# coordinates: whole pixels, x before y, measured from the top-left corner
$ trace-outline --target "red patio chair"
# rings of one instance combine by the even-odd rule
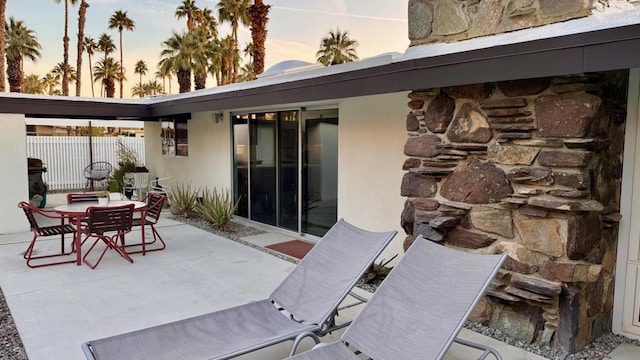
[[[159,220],[160,216],[166,196],[157,192],[148,192],[143,200],[147,205],[146,209],[143,213],[145,227],[150,226],[153,236],[153,241],[143,243],[126,245],[125,247],[143,247],[139,250],[133,251],[127,251],[128,254],[133,254],[142,253],[143,255],[147,252],[153,251],[157,251],[165,249],[166,245],[155,226]],[[133,226],[142,226],[142,217],[133,219]],[[149,250],[147,247],[156,243],[157,240],[162,244]]]
[[[69,204],[79,202],[97,202],[97,193],[68,193],[66,198],[67,200],[67,204]]]
[[[69,255],[74,252],[73,242],[76,229],[70,224],[65,223],[67,217],[57,214],[51,210],[44,210],[30,205],[29,203],[22,201],[17,206],[23,210],[29,222],[31,230],[33,231],[33,238],[23,256],[27,261],[26,263],[28,267],[32,268],[69,263],[75,263],[77,259],[49,262],[41,262],[37,264],[32,264],[31,260],[61,257]],[[59,253],[51,253],[38,255],[34,255],[34,251],[37,239],[43,237],[51,237],[53,236],[60,236],[61,242],[61,248]],[[55,225],[43,226],[39,224],[35,214],[52,219],[59,219],[61,224]],[[70,252],[65,252],[65,234],[71,234],[72,244]]]
[[[124,235],[131,232],[133,215],[134,203],[121,206],[113,207],[89,207],[86,213],[87,223],[84,232],[86,236],[85,241],[89,238],[97,238],[83,257],[84,262],[93,269],[96,268],[109,248],[114,250],[129,262],[133,263],[133,261],[125,251],[121,239],[124,239]],[[106,246],[94,264],[90,263],[87,258],[94,248],[100,241],[104,242]]]

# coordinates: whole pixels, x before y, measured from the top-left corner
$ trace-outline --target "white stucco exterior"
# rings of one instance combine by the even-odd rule
[[[189,157],[171,157],[162,155],[160,136],[161,127],[159,122],[145,122],[145,139],[146,165],[150,172],[150,178],[161,177],[173,177],[166,182],[171,185],[191,182],[193,189],[208,187],[210,190],[217,186],[218,190],[231,187],[231,130],[229,114],[225,113],[223,121],[216,123],[213,119],[213,112],[192,113],[192,118],[188,122]]]
[[[397,93],[344,99],[340,101],[339,118],[338,207],[338,216],[357,225],[372,231],[387,231],[397,228],[398,234],[382,255],[383,258],[389,258],[395,254],[402,254],[402,243],[406,235],[400,226],[400,216],[406,199],[400,195],[402,177],[404,173],[402,166],[406,158],[403,151],[407,136],[405,120],[409,110],[407,106],[408,92]]]
[[[338,104],[338,216],[369,230],[380,231],[398,230],[399,234],[382,256],[388,258],[397,253],[402,254],[402,245],[405,235],[400,226],[400,217],[405,199],[399,195],[403,174],[402,165],[405,159],[403,151],[407,136],[405,122],[407,112],[408,92],[341,99]],[[170,157],[161,155],[160,122],[146,122],[145,129],[147,167],[151,170],[151,178],[173,176],[167,183],[174,184],[191,182],[194,189],[208,187],[231,188],[232,182],[231,125],[228,110],[222,122],[216,123],[211,112],[194,113],[188,123],[189,157]],[[288,109],[308,106],[308,104],[282,106]]]
[[[0,171],[4,174],[0,178],[0,189],[2,189],[2,201],[0,201],[0,234],[4,234],[29,230],[29,226],[24,213],[17,206],[18,202],[23,201],[28,201],[29,196],[27,166],[26,139],[26,133],[25,118],[23,114],[0,114],[0,121],[2,124],[2,139],[0,142]]]

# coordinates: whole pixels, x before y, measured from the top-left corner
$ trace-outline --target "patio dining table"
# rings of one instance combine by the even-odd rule
[[[89,207],[106,207],[103,205],[99,205],[97,201],[84,201],[82,202],[77,202],[61,205],[54,207],[54,211],[59,214],[63,215],[75,220],[76,230],[76,234],[74,239],[77,258],[76,264],[80,266],[82,262],[81,248],[82,226],[82,221]],[[147,204],[145,202],[125,200],[110,200],[106,206],[107,207],[116,207],[130,204],[134,204],[134,212],[142,212],[141,228],[142,244],[145,244],[144,233],[144,212],[146,209]]]

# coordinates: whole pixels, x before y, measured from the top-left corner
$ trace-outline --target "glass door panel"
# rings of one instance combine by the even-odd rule
[[[277,113],[260,113],[256,114],[251,114],[249,121],[250,148],[249,152],[250,158],[249,164],[250,168],[250,194],[251,204],[250,208],[250,219],[271,225],[277,225],[276,216],[277,187],[276,156],[276,147]]]
[[[337,182],[338,160],[338,118],[333,118],[306,119],[303,140],[303,177],[302,184],[303,188],[302,197],[302,232],[319,236],[323,236],[337,220],[337,196],[338,186]]]
[[[248,158],[249,128],[247,115],[234,115],[233,119],[234,173],[233,171],[234,181],[234,202],[239,200],[237,209],[235,214],[247,218],[249,217],[249,185],[248,180],[249,176],[248,169]]]
[[[279,176],[278,175],[279,193],[279,203],[278,207],[279,211],[279,226],[291,230],[298,231],[298,158],[298,111],[279,112],[278,144]]]

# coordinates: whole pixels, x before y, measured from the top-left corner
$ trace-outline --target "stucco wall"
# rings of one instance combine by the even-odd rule
[[[211,112],[193,113],[188,125],[189,157],[170,157],[161,155],[160,128],[160,122],[145,122],[145,137],[146,165],[150,172],[151,178],[173,176],[167,182],[171,185],[178,183],[186,183],[191,181],[193,188],[207,187],[211,189],[215,186],[219,189],[231,187],[230,128],[229,114],[225,113],[223,121],[218,123],[213,121]]]
[[[26,128],[24,115],[20,114],[0,114],[0,121],[3,125],[2,130],[2,139],[0,142],[0,168],[4,175],[0,179],[0,187],[2,190],[3,200],[0,204],[0,234],[2,234],[25,231],[29,230],[28,222],[22,211],[15,206],[20,201],[28,201],[28,183],[27,166],[26,141]]]
[[[357,225],[373,231],[386,231],[397,229],[400,235],[396,237],[382,255],[383,259],[403,252],[402,247],[404,236],[397,215],[402,211],[405,198],[400,196],[400,186],[404,172],[401,165],[405,158],[403,151],[406,133],[403,122],[408,111],[406,105],[409,100],[406,92],[344,99],[340,102],[339,115],[338,216]]]

